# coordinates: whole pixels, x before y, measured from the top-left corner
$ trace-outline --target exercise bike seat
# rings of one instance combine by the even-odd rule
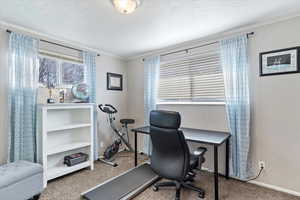
[[[133,119],[122,119],[121,118],[120,123],[125,125],[128,124],[134,124],[135,122],[135,120]]]

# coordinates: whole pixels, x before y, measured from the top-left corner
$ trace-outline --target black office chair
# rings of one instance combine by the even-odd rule
[[[183,133],[179,129],[181,122],[181,118],[179,112],[161,111],[158,110],[150,112],[150,134],[152,142],[151,167],[160,177],[172,180],[172,182],[161,182],[154,185],[153,190],[157,192],[160,187],[176,186],[176,196],[175,200],[180,200],[180,192],[181,188],[186,188],[198,192],[199,198],[204,198],[205,192],[200,188],[194,186],[189,182],[192,182],[195,175],[193,169],[197,168],[201,169],[201,165],[205,160],[203,156],[206,151],[206,148],[198,148],[197,155],[193,154],[191,155]]]

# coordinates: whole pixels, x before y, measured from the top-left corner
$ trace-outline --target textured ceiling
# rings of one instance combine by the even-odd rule
[[[130,15],[123,15],[118,13],[112,6],[109,0],[0,0],[0,20],[9,23],[25,27],[33,30],[39,32],[76,42],[121,56],[127,57],[175,44],[199,38],[211,34],[241,26],[255,23],[297,13],[300,12],[300,0],[144,0],[140,8],[134,13]]]

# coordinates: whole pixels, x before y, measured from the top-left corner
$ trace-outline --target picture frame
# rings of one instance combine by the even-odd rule
[[[107,90],[113,90],[122,91],[123,89],[123,78],[122,74],[111,73],[107,73]]]
[[[299,73],[300,71],[300,47],[292,47],[294,48],[290,48],[275,50],[273,51],[263,52],[259,54],[260,60],[260,76],[280,75],[284,74]]]

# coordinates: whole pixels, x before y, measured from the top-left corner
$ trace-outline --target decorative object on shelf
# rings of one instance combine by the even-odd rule
[[[47,104],[47,101],[49,97],[49,89],[44,87],[40,87],[39,89],[38,87],[37,96],[37,104]],[[59,102],[59,89],[53,88],[55,89],[51,89],[51,94],[52,98],[55,102]]]
[[[52,97],[52,90],[55,89],[55,85],[54,82],[52,82],[50,78],[51,78],[50,73],[49,71],[48,74],[47,79],[48,77],[47,87],[49,91],[49,98],[47,99],[47,103],[52,104],[50,103],[55,103],[54,97],[53,99]]]
[[[123,89],[123,78],[121,74],[111,73],[107,73],[107,90],[118,90],[122,91]]]
[[[65,88],[65,89],[64,103],[72,103],[74,98],[72,92],[72,88]]]
[[[48,88],[49,92],[49,98],[47,99],[47,103],[50,104],[55,103],[55,101],[52,97],[52,88]]]
[[[140,6],[141,2],[140,0],[111,0],[112,3],[116,9],[117,10],[121,13],[124,14],[128,14],[132,13]]]
[[[39,86],[37,93],[37,104],[47,104],[48,94],[49,93],[48,88],[40,87]]]
[[[65,102],[65,98],[66,90],[64,89],[60,89],[59,92],[59,101],[60,103],[64,103]]]
[[[47,88],[48,88],[49,92],[49,96],[46,103],[51,104],[56,102],[52,96],[52,89],[55,89],[56,83],[56,78],[55,73],[54,73],[50,70],[47,68],[49,70],[41,70],[40,68],[39,77],[39,81],[41,81],[45,83]]]
[[[300,47],[296,47],[292,48],[282,49],[278,50],[260,53],[260,76],[276,75],[292,73],[299,73],[300,71]]]
[[[78,103],[87,103],[89,100],[89,89],[87,84],[81,83],[79,84],[77,84],[72,87],[72,91],[71,89],[74,98],[73,102]]]
[[[78,153],[77,153],[70,155],[64,157],[64,164],[68,166],[69,167],[85,162],[88,160],[88,154],[87,154],[80,152]]]

